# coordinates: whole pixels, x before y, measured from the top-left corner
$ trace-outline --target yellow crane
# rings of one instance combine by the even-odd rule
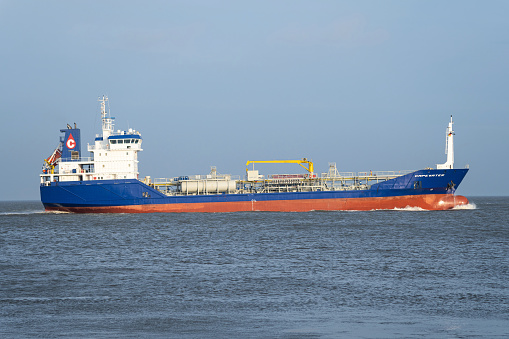
[[[61,142],[54,151],[51,156],[46,159],[44,159],[44,165],[48,168],[50,169],[50,173],[53,174],[54,172],[55,167],[59,158],[61,157],[62,153],[61,149],[62,147]]]
[[[249,166],[250,164],[259,163],[296,163],[303,167],[305,169],[310,173],[314,172],[313,162],[309,161],[307,158],[303,158],[299,160],[276,160],[256,161],[247,161],[246,166]],[[307,164],[308,166],[307,167],[302,164]],[[247,168],[246,171],[248,170]]]

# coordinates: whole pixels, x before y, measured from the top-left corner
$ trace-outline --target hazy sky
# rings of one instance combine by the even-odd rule
[[[326,172],[329,162],[336,162],[340,171],[398,170],[419,169],[445,162],[445,130],[451,113],[454,117],[456,168],[470,164],[470,171],[457,192],[463,195],[509,195],[507,176],[509,136],[509,1],[102,1],[0,1],[0,110],[2,119],[1,178],[0,200],[39,200],[39,176],[43,159],[49,156],[58,143],[61,129],[75,122],[81,129],[83,151],[100,130],[99,96],[106,93],[110,99],[110,108],[118,129],[134,128],[142,132],[144,150],[140,155],[140,176],[150,175],[154,178],[208,173],[213,164],[220,173],[244,174],[246,160],[296,159],[307,157],[314,161],[316,172]],[[298,165],[259,165],[262,174],[303,172]]]

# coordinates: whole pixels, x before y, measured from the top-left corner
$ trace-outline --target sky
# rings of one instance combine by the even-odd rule
[[[508,152],[509,140],[509,1],[498,1],[192,1],[48,1],[0,0],[0,107],[2,134],[0,200],[38,200],[42,161],[52,153],[66,124],[76,123],[81,130],[83,152],[100,130],[99,96],[108,95],[111,115],[116,118],[116,129],[134,128],[142,133],[144,150],[139,155],[140,177],[159,178],[209,173],[211,165],[223,174],[244,175],[247,160],[313,159],[316,173],[327,172],[329,162],[336,162],[339,171],[417,170],[445,162],[445,130],[452,114],[455,122],[455,168],[471,168],[456,193],[467,196],[509,195],[509,185],[504,172],[509,168]],[[299,165],[259,165],[255,166],[262,174],[303,172]]]

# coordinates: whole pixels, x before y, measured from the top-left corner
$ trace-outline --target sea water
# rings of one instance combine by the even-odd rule
[[[350,338],[469,337],[492,338],[509,336],[509,197],[470,198],[471,204],[461,209],[445,211],[397,210],[358,212],[329,212],[289,213],[255,212],[204,214],[86,214],[46,213],[39,202],[0,202],[0,338],[54,337],[239,338]]]

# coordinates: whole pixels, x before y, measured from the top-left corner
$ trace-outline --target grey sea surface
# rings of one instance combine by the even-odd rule
[[[0,338],[56,337],[89,338],[133,337],[154,338],[503,338],[509,337],[509,197],[473,197],[465,208],[447,211],[397,210],[358,212],[327,212],[289,213],[255,212],[204,214],[73,214],[44,212],[40,202],[0,202]]]

